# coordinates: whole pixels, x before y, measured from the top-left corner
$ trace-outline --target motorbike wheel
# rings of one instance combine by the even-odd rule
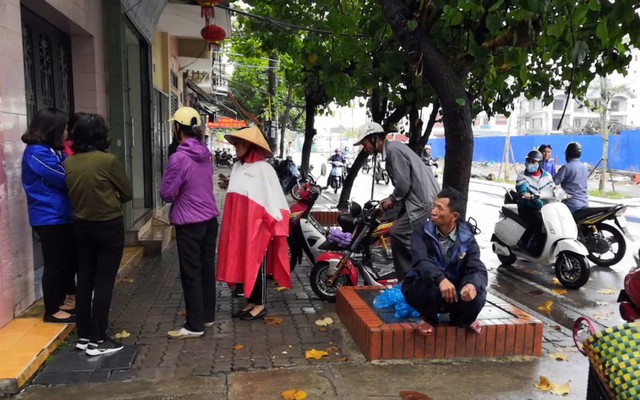
[[[297,201],[301,199],[300,195],[300,191],[301,187],[300,188],[300,183],[297,183],[292,187],[291,192],[291,196]]]
[[[608,243],[607,250],[603,252],[597,252],[601,249],[595,249],[595,244],[590,246],[589,242],[593,240],[593,232],[590,231],[584,236],[580,239],[587,239],[585,245],[589,251],[588,259],[597,265],[603,267],[609,267],[621,261],[625,254],[626,250],[626,243],[624,237],[620,231],[612,226],[605,224],[597,224],[596,227],[603,237],[598,240],[603,240]]]
[[[386,185],[388,185],[390,181],[390,179],[388,173],[385,172],[387,171],[383,171],[383,178]]]
[[[313,267],[310,274],[310,281],[313,292],[323,301],[332,302],[336,301],[338,287],[343,286],[351,286],[351,283],[346,275],[342,275],[337,278],[332,287],[328,287],[325,282],[330,272],[330,266],[328,262],[318,262]]]
[[[507,256],[499,254],[496,254],[496,255],[501,263],[501,266],[507,266],[511,265],[516,262],[517,258],[512,254],[511,254]]]
[[[555,265],[555,272],[558,279],[563,286],[570,289],[578,289],[588,282],[590,274],[590,268],[585,257],[578,254],[566,251],[562,251],[557,257]]]

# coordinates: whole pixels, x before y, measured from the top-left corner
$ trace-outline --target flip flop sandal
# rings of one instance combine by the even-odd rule
[[[469,327],[469,329],[476,334],[481,334],[482,332],[482,327],[481,323],[477,320],[476,319]]]
[[[422,321],[417,325],[416,329],[418,333],[424,336],[430,336],[434,334],[435,330],[433,326],[427,322],[426,321]]]

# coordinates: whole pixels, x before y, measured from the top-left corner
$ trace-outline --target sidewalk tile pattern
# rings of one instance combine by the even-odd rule
[[[427,358],[453,359],[479,357],[538,356],[542,354],[543,323],[507,302],[491,294],[487,295],[487,303],[478,318],[483,323],[483,332],[477,335],[469,330],[448,325],[446,321],[437,326],[433,336],[424,336],[416,333],[417,321],[410,319],[397,319],[393,317],[393,310],[375,310],[372,305],[375,297],[379,292],[380,288],[363,286],[364,287],[343,287],[339,288],[336,306],[337,313],[358,346],[368,360],[382,359]]]

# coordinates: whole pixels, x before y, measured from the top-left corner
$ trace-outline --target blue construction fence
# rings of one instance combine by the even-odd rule
[[[533,149],[543,144],[552,145],[552,157],[556,157],[560,166],[565,163],[564,150],[567,144],[574,141],[579,142],[583,148],[582,161],[594,166],[600,161],[602,154],[602,138],[598,135],[534,135],[530,136],[512,136],[510,140],[516,162],[523,163],[527,153]],[[609,151],[608,158],[610,168],[616,170],[640,172],[640,130],[632,130],[628,131],[622,131],[619,135],[609,135]],[[476,137],[474,141],[474,151],[473,162],[493,162],[498,163],[502,162],[506,137],[502,136]],[[445,138],[435,138],[429,140],[433,156],[442,158],[445,153]]]

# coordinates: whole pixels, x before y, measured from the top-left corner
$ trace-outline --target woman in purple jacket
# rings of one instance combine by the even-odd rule
[[[172,339],[200,338],[204,333],[204,328],[212,326],[215,319],[216,292],[215,283],[215,254],[218,225],[217,218],[219,214],[213,190],[213,168],[210,150],[202,143],[201,119],[197,111],[189,107],[182,107],[176,111],[172,119],[176,136],[181,141],[176,151],[169,159],[168,166],[163,175],[160,195],[163,200],[172,203],[169,218],[171,223],[176,229],[176,240],[180,269],[180,274],[186,309],[186,322],[182,328],[168,332],[168,337]]]

